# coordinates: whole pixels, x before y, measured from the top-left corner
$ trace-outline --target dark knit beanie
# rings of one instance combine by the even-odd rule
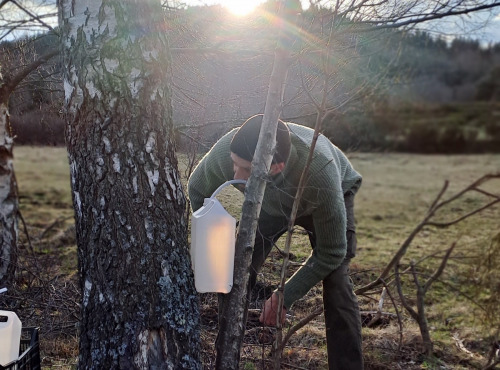
[[[248,161],[252,161],[255,151],[264,115],[260,114],[251,117],[237,130],[231,142],[230,148],[231,152]],[[290,151],[291,142],[289,130],[285,123],[279,119],[276,134],[276,149],[272,163],[286,162]]]

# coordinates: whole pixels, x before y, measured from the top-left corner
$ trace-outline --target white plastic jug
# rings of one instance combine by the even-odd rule
[[[222,188],[230,184],[237,183],[246,183],[242,180],[231,180],[220,186],[214,193],[211,198],[206,198],[202,207],[192,214],[191,235],[191,259],[194,272],[195,286],[197,291],[201,293],[213,292],[228,293],[231,291],[233,283],[234,260],[235,246],[236,220],[229,214],[215,197]]]
[[[0,310],[0,365],[5,366],[18,359],[20,346],[22,324],[15,312]]]

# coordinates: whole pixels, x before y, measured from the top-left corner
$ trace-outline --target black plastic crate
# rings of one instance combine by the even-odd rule
[[[0,365],[0,370],[41,370],[40,360],[39,339],[39,328],[35,327],[29,327],[27,328],[22,328],[20,346],[19,356],[18,360],[9,364],[8,366],[4,367]]]

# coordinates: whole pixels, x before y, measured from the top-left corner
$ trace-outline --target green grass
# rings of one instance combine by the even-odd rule
[[[418,327],[400,307],[404,315],[404,347],[406,351],[398,358],[395,354],[399,335],[397,322],[393,319],[388,326],[363,330],[365,353],[368,363],[373,368],[390,368],[394,361],[402,361],[400,357],[407,356],[416,364],[414,368],[434,368],[446,364],[447,368],[477,367],[484,362],[489,343],[496,328],[484,320],[486,312],[478,306],[487,306],[487,299],[492,293],[482,285],[485,274],[481,258],[494,236],[500,233],[500,205],[496,206],[461,223],[446,229],[425,228],[415,239],[402,262],[406,267],[411,259],[417,261],[436,252],[443,251],[457,240],[457,246],[441,279],[432,286],[426,297],[429,325],[441,365],[436,365],[433,359],[423,360],[418,355]],[[450,180],[449,189],[443,199],[449,197],[486,173],[500,172],[500,155],[428,155],[351,153],[350,157],[355,167],[363,176],[363,184],[357,196],[355,206],[357,223],[358,254],[352,263],[354,281],[358,286],[371,280],[382,269],[402,243],[425,215],[428,208],[441,189],[445,180]],[[29,229],[34,235],[40,235],[49,229],[52,236],[66,229],[73,222],[67,158],[65,148],[16,147],[14,164],[19,186],[20,208]],[[299,332],[293,340],[293,346],[285,351],[290,362],[300,364],[300,359],[307,358],[313,368],[323,368],[325,361],[321,317]],[[60,265],[58,273],[71,274],[76,268],[76,247],[71,244],[53,249],[43,244],[38,251],[42,254],[56,252]],[[437,217],[444,220],[453,219],[486,202],[480,193],[473,193],[442,211]],[[235,218],[239,218],[242,195],[229,186],[217,197]],[[321,302],[319,285],[295,306],[296,318],[302,317]],[[311,251],[308,242],[304,235],[295,235],[292,247],[295,262],[303,261]],[[277,254],[273,254],[263,274],[270,283],[276,283],[281,260]],[[424,258],[418,266],[422,279],[436,269],[440,258]],[[360,297],[362,310],[375,310],[379,296],[375,294],[370,297]],[[404,293],[411,299],[415,296],[412,280],[405,279]],[[484,190],[499,193],[500,180],[485,185]],[[454,336],[461,339],[473,356],[458,349]],[[385,301],[384,310],[394,312],[389,300]],[[179,155],[181,167],[185,168],[185,155]]]
[[[73,213],[70,187],[69,182],[69,167],[65,148],[55,147],[27,147],[15,147],[14,152],[14,168],[17,178],[21,212],[26,220],[30,220],[31,224],[43,226],[57,219],[71,217]]]
[[[472,155],[464,156],[388,154],[371,154],[358,153],[351,155],[352,162],[363,176],[363,184],[356,198],[356,215],[358,226],[358,236],[360,248],[364,247],[392,253],[425,215],[429,206],[438,194],[447,179],[449,183],[449,187],[444,199],[456,193],[484,174],[500,171],[500,155]],[[481,232],[498,230],[499,222],[490,211],[482,215],[475,216],[470,220],[473,226],[479,227]],[[446,245],[450,238],[443,238],[443,231],[428,231],[427,238],[429,243]],[[364,263],[378,262],[370,253],[363,253],[361,248],[359,259]],[[499,188],[500,183],[496,181],[489,184],[485,189],[491,191]],[[479,196],[468,196],[469,202],[477,203]],[[452,235],[457,237],[466,225],[460,225],[460,229]],[[454,217],[455,213],[450,211],[445,217]]]

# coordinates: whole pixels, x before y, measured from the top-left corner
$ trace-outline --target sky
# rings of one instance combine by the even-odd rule
[[[452,39],[454,35],[460,35],[467,38],[478,40],[484,45],[491,43],[500,43],[500,6],[493,9],[493,16],[490,11],[477,12],[462,18],[456,17],[450,17],[447,19],[441,19],[421,25],[422,28],[437,34],[444,32],[450,35],[447,39]],[[246,15],[254,9],[259,4],[265,2],[262,0],[187,0],[187,4],[195,5],[212,4],[216,3],[221,4],[237,17],[241,17]],[[307,0],[301,0],[304,9],[308,7],[309,3]]]
[[[429,31],[433,31],[438,33],[442,30],[452,36],[455,34],[466,38],[478,40],[484,45],[491,43],[500,43],[500,6],[489,11],[478,12],[461,17],[450,17],[428,23],[430,24],[424,26],[424,28],[428,26]]]

